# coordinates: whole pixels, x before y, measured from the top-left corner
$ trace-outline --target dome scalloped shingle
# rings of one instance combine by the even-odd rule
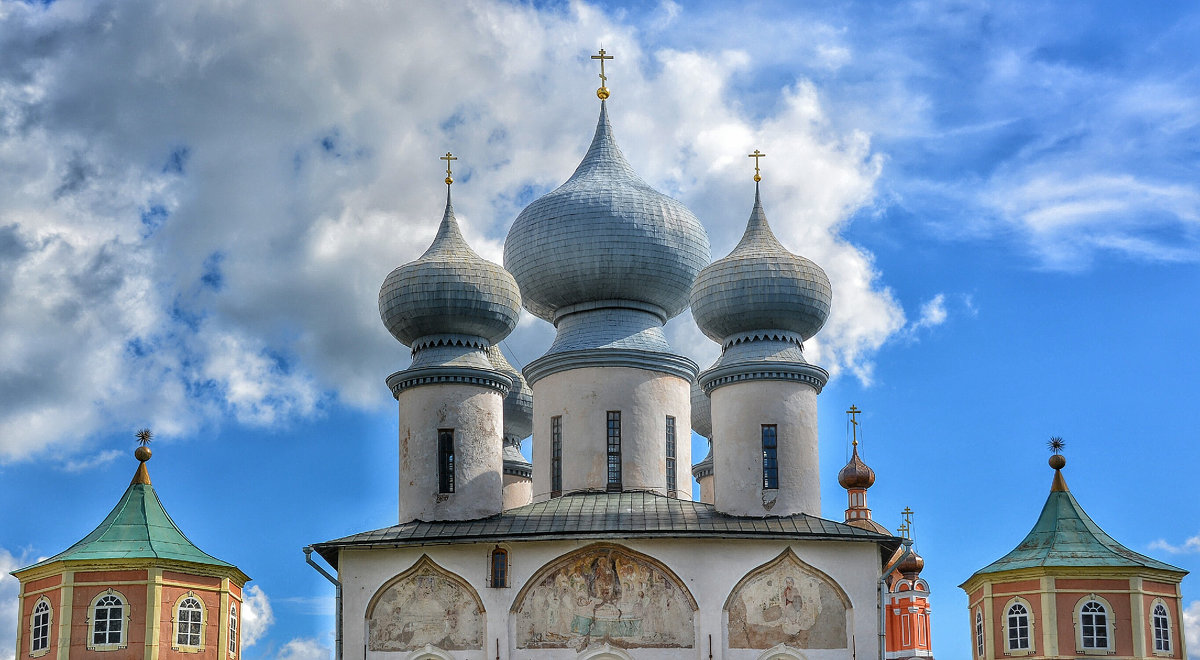
[[[504,245],[504,263],[519,284],[523,303],[534,315],[553,322],[556,310],[575,304],[606,300],[631,300],[661,308],[669,319],[687,308],[692,282],[711,257],[707,236],[700,222],[683,204],[654,190],[633,171],[614,140],[605,103],[602,107],[597,127],[587,154],[567,182],[528,205],[515,220]]]
[[[697,277],[692,290],[692,315],[705,335],[719,342],[736,335],[766,329],[793,332],[806,341],[818,332],[828,318],[833,293],[828,277],[816,263],[785,250],[770,230],[756,185],[755,201],[745,234],[729,255],[705,267]]]
[[[482,338],[492,344],[506,336],[514,329],[519,318],[520,296],[515,280],[504,268],[482,258],[467,245],[458,227],[448,190],[445,212],[437,234],[429,248],[416,260],[395,268],[387,277],[380,290],[378,305],[382,321],[392,335],[403,344],[410,347],[419,338],[434,335],[448,334]]]

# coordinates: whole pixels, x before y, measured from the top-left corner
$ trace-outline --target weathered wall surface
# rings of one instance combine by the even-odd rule
[[[384,589],[371,605],[367,617],[368,648],[373,651],[414,651],[430,644],[445,650],[482,650],[484,645],[486,620],[476,595],[470,586],[441,570],[432,562],[426,559]]]
[[[503,508],[506,510],[530,504],[532,500],[532,480],[514,475],[503,474]]]
[[[845,649],[849,647],[847,632],[847,606],[839,587],[824,575],[801,562],[793,553],[786,552],[777,559],[748,576],[734,591],[728,603],[728,621],[729,645],[734,648],[767,649],[782,644],[797,648]]]

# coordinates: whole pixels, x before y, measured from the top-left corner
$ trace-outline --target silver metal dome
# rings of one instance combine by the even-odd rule
[[[654,190],[635,173],[616,144],[605,106],[602,102],[598,125],[588,152],[570,179],[558,188],[533,202],[521,212],[510,230],[504,247],[504,263],[520,286],[523,303],[536,316],[554,322],[556,309],[583,303],[607,300],[625,300],[651,304],[671,318],[687,307],[693,280],[710,258],[708,238],[700,222],[683,204]]]
[[[711,440],[712,436],[711,403],[710,399],[697,382],[693,382],[691,386],[691,428],[701,436]]]
[[[533,400],[532,391],[523,377],[506,359],[498,346],[493,345],[487,349],[487,356],[492,368],[512,378],[513,384],[503,402],[503,435],[506,441],[515,440],[519,448],[520,441],[532,434]]]
[[[771,232],[761,203],[757,183],[755,201],[745,234],[728,256],[705,267],[696,279],[691,298],[692,314],[698,326],[709,337],[720,343],[741,334],[765,330],[782,331],[799,335],[804,341],[815,335],[824,324],[829,314],[832,295],[829,279],[819,266],[806,258],[789,253]]]
[[[505,269],[480,257],[465,242],[458,227],[448,190],[444,216],[434,241],[420,258],[395,269],[388,275],[380,290],[378,303],[381,319],[391,334],[410,348],[416,340],[432,335],[456,335],[482,339],[485,344],[495,343],[509,334],[519,319],[520,297],[516,282]]]

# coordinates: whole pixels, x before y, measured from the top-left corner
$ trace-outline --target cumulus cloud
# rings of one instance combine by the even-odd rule
[[[1186,539],[1182,544],[1176,545],[1170,543],[1164,539],[1157,539],[1149,544],[1149,549],[1162,550],[1173,554],[1200,553],[1200,534]]]
[[[274,617],[269,598],[257,584],[247,588],[243,593],[243,599],[241,617],[241,644],[243,648],[251,647],[260,640],[274,623]]]
[[[1189,650],[1189,658],[1195,660],[1200,658],[1200,600],[1196,600],[1191,602],[1183,612],[1183,617],[1184,629],[1186,637],[1186,645]]]
[[[331,657],[332,649],[315,639],[309,638],[296,638],[287,642],[280,650],[277,656],[277,660],[327,660]]]
[[[785,245],[823,265],[834,283],[836,303],[828,325],[810,349],[817,363],[869,380],[873,354],[905,321],[868,252],[841,239],[838,231],[856,211],[871,207],[884,161],[865,132],[842,128],[829,115],[818,84],[800,75],[780,83],[771,112],[747,112],[735,84],[764,63],[736,48],[702,52],[656,46],[622,21],[582,2],[551,10],[497,3],[340,5],[313,1],[174,4],[61,0],[50,5],[10,3],[0,15],[0,331],[0,461],[21,460],[49,443],[68,456],[97,434],[150,424],[163,438],[185,434],[214,419],[272,426],[319,413],[328,405],[381,406],[389,400],[381,378],[406,364],[408,352],[389,337],[379,321],[374,298],[388,269],[419,256],[433,236],[442,205],[438,153],[458,153],[454,203],[468,240],[481,254],[498,262],[506,228],[526,202],[564,181],[587,148],[596,114],[595,72],[587,54],[601,42],[620,58],[609,70],[616,137],[643,178],[699,211],[720,257],[739,236],[753,199],[744,154],[756,147],[769,153],[764,190],[768,215]],[[544,351],[549,333],[544,324],[526,321],[506,343],[512,353],[530,359]],[[660,21],[686,22],[688,10],[664,1]],[[835,30],[824,43],[831,62],[845,59]],[[688,338],[700,356],[714,350]]]
[[[932,298],[922,304],[920,308],[919,317],[912,323],[911,328],[914,331],[919,329],[936,327],[944,323],[948,317],[944,293],[938,293]]]
[[[19,568],[25,563],[5,548],[0,547],[0,660],[13,660],[15,656],[16,632],[19,621],[18,605],[19,583],[17,579],[11,576],[10,572]]]
[[[113,449],[102,451],[93,455],[78,457],[67,460],[62,469],[69,472],[85,472],[107,464],[127,453],[120,450]]]

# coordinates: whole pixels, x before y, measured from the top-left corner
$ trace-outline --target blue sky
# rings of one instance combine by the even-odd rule
[[[396,413],[382,380],[408,358],[379,322],[374,299],[386,272],[424,251],[441,216],[441,153],[458,154],[455,206],[470,244],[497,262],[507,227],[525,203],[565,180],[585,150],[595,119],[595,72],[587,56],[601,44],[617,57],[608,68],[615,136],[639,174],[696,211],[721,257],[739,237],[753,201],[749,150],[763,149],[765,210],[784,245],[824,266],[835,289],[833,317],[807,351],[835,376],[820,398],[824,514],[839,520],[846,501],[834,478],[847,456],[845,408],[863,408],[864,458],[879,474],[869,499],[878,519],[893,529],[910,505],[933,594],[935,655],[965,658],[970,646],[961,581],[1017,544],[1035,520],[1050,484],[1045,440],[1066,437],[1067,482],[1097,523],[1126,545],[1192,571],[1200,570],[1200,502],[1187,483],[1200,461],[1200,363],[1195,346],[1200,270],[1200,11],[1181,3],[762,3],[355,5],[289,3],[0,2],[0,569],[6,571],[67,548],[100,521],[129,481],[136,428],[156,429],[151,476],[170,513],[198,545],[251,574],[259,619],[246,658],[327,658],[332,632],[332,590],[303,563],[302,545],[396,522]],[[542,354],[552,335],[546,324],[527,317],[503,346],[512,363],[522,365]],[[706,367],[717,353],[685,314],[667,327],[674,346]],[[15,583],[0,578],[0,659],[11,655]],[[1200,647],[1200,585],[1184,581],[1193,656]]]

